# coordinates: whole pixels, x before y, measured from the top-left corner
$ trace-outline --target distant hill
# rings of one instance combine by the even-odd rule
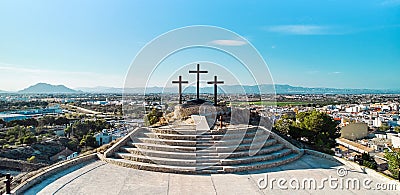
[[[48,93],[50,94],[55,93],[78,93],[81,91],[74,90],[67,87],[63,85],[53,85],[45,83],[39,83],[34,85],[19,91],[17,92],[20,93],[35,93],[39,94]]]
[[[77,90],[88,93],[122,93],[123,91],[123,89],[121,88],[107,87],[99,86],[97,87],[85,87],[75,88],[75,90]]]
[[[259,91],[266,93],[274,93],[274,87],[277,94],[400,94],[400,90],[392,89],[382,90],[384,89],[348,89],[326,88],[317,88],[299,87],[295,86],[278,84],[274,85],[270,84],[262,84],[264,85],[255,86],[243,85],[245,86],[237,85],[223,85],[222,88],[228,93],[234,93],[239,94],[244,92],[249,93],[259,93]],[[127,88],[125,89],[121,88],[99,87],[92,88],[77,88],[83,92],[94,93],[143,93],[145,88]],[[177,93],[177,88],[175,87],[170,88],[154,87],[146,87],[146,93]],[[213,86],[200,88],[202,93],[213,93]],[[184,89],[184,93],[196,93],[196,87],[191,86]]]

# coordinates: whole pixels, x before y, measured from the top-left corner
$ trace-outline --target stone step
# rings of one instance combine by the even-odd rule
[[[257,131],[257,127],[251,126],[242,126],[245,128],[229,128],[231,127],[215,130],[210,130],[206,132],[202,131],[196,131],[196,127],[193,125],[189,125],[186,127],[181,127],[177,128],[171,127],[149,128],[153,133],[167,134],[194,135],[200,135],[204,134],[211,135],[219,135],[224,134],[228,131],[232,133],[238,133],[242,132],[253,133]]]
[[[124,153],[120,152],[115,154],[116,157],[134,161],[144,162],[149,163],[171,165],[190,166],[197,163],[205,163],[200,166],[216,165],[220,164],[225,165],[245,164],[247,163],[263,161],[271,160],[275,158],[279,158],[286,155],[290,154],[292,151],[289,149],[276,150],[281,147],[274,147],[277,149],[271,153],[263,154],[258,154],[253,156],[249,156],[249,153],[242,153],[246,156],[232,158],[228,153],[224,157],[221,153],[217,156],[210,156],[212,157],[204,156],[196,156],[196,153],[178,153],[166,152],[166,153],[155,151],[142,151],[136,149],[137,153]]]
[[[175,152],[194,152],[196,151],[196,147],[181,146],[163,145],[158,144],[140,143],[136,143],[128,142],[127,145],[130,146],[136,147],[141,149],[158,151]]]
[[[200,164],[193,166],[188,166],[166,165],[156,164],[141,162],[134,161],[123,159],[106,159],[107,162],[121,166],[142,170],[163,172],[168,173],[191,174],[207,174],[228,173],[241,172],[257,170],[262,169],[279,166],[296,160],[301,157],[301,154],[296,153],[292,153],[283,157],[268,161],[264,161],[252,163],[236,165],[224,166],[219,165],[209,166],[199,166],[204,164]]]
[[[219,157],[218,157],[212,156],[214,157],[196,157],[196,163],[207,163],[220,164],[221,160]]]
[[[132,161],[124,159],[107,159],[107,162],[121,166],[127,167],[128,168],[132,168],[140,170],[153,171],[168,173],[187,174],[214,174],[223,173],[223,167],[221,166],[214,166],[210,167],[206,166],[205,167],[197,166],[181,166],[163,165],[147,163]]]
[[[169,134],[173,134],[190,135],[196,135],[196,129],[194,128],[195,129],[177,128],[150,128],[150,131],[154,132],[152,133]]]
[[[257,162],[253,163],[235,165],[227,166],[223,166],[224,168],[223,172],[226,173],[234,173],[248,171],[263,169],[274,167],[278,167],[279,166],[296,160],[300,158],[302,154],[296,153],[291,153],[291,154],[284,156],[280,158],[277,158],[273,160]]]
[[[153,157],[149,156],[139,155],[128,153],[117,153],[114,155],[118,158],[120,158],[133,161],[148,163],[163,165],[182,166],[196,166],[196,159],[177,159],[169,158]]]
[[[228,156],[228,158],[234,158],[243,157],[250,156],[248,155],[255,153],[253,152],[257,152],[256,155],[262,155],[278,151],[283,149],[286,147],[282,144],[274,144],[270,145],[267,145],[260,149],[259,151],[253,150],[236,151],[232,153],[219,153],[219,156],[226,157],[224,156]]]
[[[251,149],[251,146],[256,147],[264,147],[272,145],[278,142],[274,139],[269,139],[264,142],[262,140],[254,143],[242,143],[238,145],[235,143],[229,142],[221,144],[219,143],[208,145],[196,144],[192,141],[179,141],[179,143],[171,143],[174,141],[169,140],[169,144],[167,144],[163,141],[159,140],[155,141],[152,143],[136,143],[128,142],[127,145],[129,147],[137,147],[141,149],[150,150],[160,151],[173,152],[195,152],[193,151],[209,153],[219,152],[221,153],[226,152],[243,151]],[[190,143],[183,143],[188,142]]]
[[[290,149],[281,149],[283,150],[276,151],[274,152],[261,155],[248,156],[242,157],[231,158],[223,159],[221,161],[221,165],[230,165],[247,164],[257,162],[261,162],[268,161],[280,158],[288,155],[292,153],[292,150]]]
[[[196,168],[195,166],[191,167],[185,166],[179,166],[163,165],[146,163],[134,161],[123,159],[107,159],[107,162],[121,166],[128,167],[126,168],[131,168],[140,170],[155,171],[169,173],[193,174],[196,174]]]
[[[137,138],[144,143],[155,144],[162,145],[179,146],[191,146],[195,147],[196,145],[196,141],[186,140],[174,140],[166,139],[148,138]]]
[[[151,150],[139,148],[135,148],[127,146],[121,147],[120,152],[125,152],[140,155],[140,154],[148,156],[161,157],[168,158],[189,159],[198,158],[196,159],[203,158],[213,159],[228,158],[232,158],[249,156],[252,152],[257,152],[257,155],[265,154],[277,151],[284,148],[284,144],[272,144],[275,142],[271,142],[266,145],[258,151],[247,150],[241,151],[236,151],[229,153],[217,153],[216,147],[211,151],[201,150],[195,151],[179,150],[169,151]]]
[[[229,127],[224,127],[223,129],[211,130],[210,129],[211,134],[217,133],[218,134],[222,134],[220,133],[226,134],[224,133],[230,132],[235,133],[233,132],[240,133],[245,132],[249,133],[253,133],[257,131],[258,129],[257,127],[253,126],[243,126],[243,128],[232,127],[234,128],[227,126]]]
[[[274,139],[269,139],[263,142],[261,140],[260,142],[250,143],[235,145],[218,145],[218,144],[211,146],[196,146],[197,150],[196,152],[211,153],[211,152],[226,153],[232,153],[234,152],[250,150],[253,147],[257,147],[255,148],[261,147],[261,148],[272,145],[278,142]]]
[[[200,147],[205,146],[203,147],[218,146],[235,146],[239,144],[240,143],[241,145],[254,143],[253,144],[265,142],[268,138],[269,137],[265,136],[261,135],[262,136],[259,136],[255,139],[252,138],[234,139],[225,138],[221,140],[196,140],[198,141],[190,140],[173,140],[169,139],[151,138],[137,138],[144,143],[154,144],[165,145],[177,146]]]
[[[144,134],[150,138],[164,139],[175,140],[191,140],[195,141],[197,136],[195,135],[189,135],[177,134],[173,134],[155,133],[146,133]]]
[[[129,141],[114,154],[114,158],[106,158],[107,162],[137,169],[173,173],[198,174],[208,174],[242,172],[278,166],[298,159],[302,154],[302,150],[291,150],[268,134],[272,133],[265,130],[258,131],[257,127],[243,125],[243,127],[231,128],[230,127],[218,130],[200,131],[196,131],[194,125],[190,125],[174,129],[170,126],[154,128],[150,128],[150,130],[137,135],[133,141]]]
[[[255,132],[253,133],[243,134],[239,133],[219,134],[211,134],[191,135],[174,134],[154,133],[145,133],[149,138],[158,139],[175,140],[179,140],[200,141],[211,141],[224,140],[228,140],[241,139],[241,138],[249,140],[254,138]],[[269,135],[265,133],[262,134],[258,136],[257,135],[257,139],[265,138],[266,140],[269,136]]]
[[[219,140],[222,139],[231,139],[250,138],[254,138],[257,132],[245,132],[233,131],[235,132],[230,132],[219,134],[202,134],[197,136],[197,139],[210,139],[210,138]],[[269,134],[265,132],[260,132],[262,133],[258,136],[269,136]]]
[[[117,153],[114,155],[118,158],[139,162],[154,164],[165,165],[177,166],[181,166],[198,167],[197,169],[207,169],[205,168],[212,170],[222,170],[222,168],[216,165],[220,165],[220,159],[210,159],[202,158],[198,159],[194,157],[191,159],[185,159],[165,158],[148,156],[132,154],[130,153]]]
[[[207,140],[201,139],[196,141],[196,146],[202,146],[219,145],[223,146],[236,145],[239,143],[242,144],[246,144],[260,142],[266,142],[264,141],[268,140],[268,136],[260,136],[255,139],[253,138],[248,138],[244,137],[243,139],[230,139],[230,137],[226,138],[225,136],[223,139],[217,140]]]
[[[196,154],[195,151],[191,152],[182,151],[178,152],[162,151],[153,150],[149,150],[137,148],[126,147],[122,147],[120,151],[123,152],[128,152],[128,153],[140,155],[140,154],[148,156],[165,158],[169,158],[186,159],[194,159],[196,158]]]

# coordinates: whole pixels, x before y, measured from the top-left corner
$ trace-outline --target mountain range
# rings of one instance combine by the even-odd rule
[[[30,86],[29,87],[22,90],[18,91],[18,93],[31,93],[40,94],[47,93],[45,94],[62,93],[78,93],[81,91],[74,90],[67,87],[63,85],[53,85],[45,83],[37,83],[37,84]]]
[[[244,93],[259,93],[259,91],[266,93],[273,93],[275,87],[276,94],[400,94],[400,90],[396,89],[348,89],[326,88],[317,88],[299,87],[287,85],[275,84],[276,85],[268,84],[259,85],[251,86],[247,85],[243,86],[239,85],[225,85],[218,91],[223,92],[239,94]],[[15,93],[34,93],[38,94],[69,93],[142,93],[146,90],[146,93],[177,93],[177,88],[175,87],[164,88],[160,87],[149,87],[145,89],[143,88],[126,88],[100,87],[84,87],[73,89],[67,87],[63,85],[53,85],[45,83],[38,83]],[[196,93],[196,88],[193,86],[189,86],[184,89],[184,93]],[[201,88],[201,93],[213,93],[213,87],[205,87]],[[8,92],[0,90],[0,93],[6,93]]]

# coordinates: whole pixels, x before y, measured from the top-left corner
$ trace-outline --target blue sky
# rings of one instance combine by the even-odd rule
[[[400,71],[400,0],[363,0],[359,1],[311,0],[274,1],[131,1],[71,0],[67,1],[43,0],[34,1],[4,0],[0,2],[0,90],[18,90],[39,82],[45,82],[53,84],[63,84],[71,88],[100,86],[123,87],[125,76],[134,57],[145,44],[161,34],[174,29],[190,25],[214,25],[234,31],[247,39],[256,47],[267,63],[275,83],[311,87],[364,88],[399,88],[400,80],[398,75]]]

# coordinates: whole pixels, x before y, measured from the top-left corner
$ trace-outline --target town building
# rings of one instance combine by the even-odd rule
[[[364,123],[352,123],[348,125],[343,127],[341,130],[341,137],[344,138],[351,140],[356,140],[364,138],[368,136],[368,125]]]

